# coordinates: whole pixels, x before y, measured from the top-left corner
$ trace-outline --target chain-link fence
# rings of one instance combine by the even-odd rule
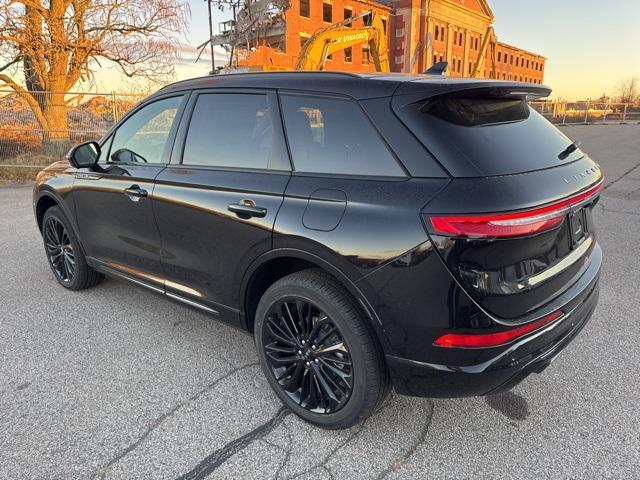
[[[27,92],[19,94],[12,90],[0,90],[0,179],[24,179],[33,178],[38,169],[60,159],[73,144],[98,139],[127,111],[144,98],[145,94],[101,93],[83,93]],[[631,104],[608,102],[574,102],[543,101],[530,103],[534,108],[554,124],[562,125],[583,124],[640,123],[640,103]]]
[[[553,123],[560,125],[595,124],[633,123],[640,124],[640,103],[588,102],[545,101],[547,102],[531,102],[531,106]]]
[[[26,92],[19,94],[12,90],[0,90],[0,179],[7,178],[16,179],[33,178],[38,169],[60,159],[71,146],[81,142],[99,139],[118,119],[143,98],[145,94],[99,93],[86,93]]]

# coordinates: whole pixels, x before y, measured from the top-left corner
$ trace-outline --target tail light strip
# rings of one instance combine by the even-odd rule
[[[462,215],[432,216],[430,219],[435,233],[449,235],[475,237],[496,237],[501,238],[528,235],[551,229],[557,226],[563,221],[564,215],[577,205],[588,202],[598,195],[603,185],[603,179],[597,184],[584,191],[549,205],[523,211],[497,214]]]

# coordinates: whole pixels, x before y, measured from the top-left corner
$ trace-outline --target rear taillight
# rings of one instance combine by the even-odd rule
[[[456,348],[483,348],[499,346],[506,344],[518,338],[543,327],[557,320],[563,316],[563,311],[557,311],[533,322],[508,330],[500,332],[484,334],[457,334],[451,333],[445,334],[439,337],[434,341],[434,345],[441,347]]]
[[[528,235],[551,229],[562,223],[564,217],[572,208],[581,203],[586,203],[598,194],[604,182],[600,181],[598,184],[582,192],[552,204],[523,211],[494,214],[433,216],[429,217],[435,234],[475,237],[511,237]]]

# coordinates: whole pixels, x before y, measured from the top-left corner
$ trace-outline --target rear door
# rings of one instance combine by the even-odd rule
[[[258,256],[271,248],[273,227],[290,175],[290,164],[282,130],[276,94],[270,91],[226,90],[195,91],[190,101],[189,111],[181,125],[171,164],[157,176],[154,194],[154,211],[162,241],[162,261],[167,293],[205,305],[231,322],[237,322],[239,305],[236,288],[247,265]]]
[[[185,95],[173,95],[151,101],[132,112],[117,128],[103,145],[98,169],[82,169],[77,173],[73,188],[77,220],[87,255],[102,265],[162,289],[160,257],[160,238],[153,214],[152,203],[155,178],[165,167],[169,160],[178,121],[185,102]]]

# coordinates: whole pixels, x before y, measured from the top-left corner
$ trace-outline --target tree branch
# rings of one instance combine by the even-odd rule
[[[0,74],[0,81],[2,81],[24,99],[28,103],[41,127],[45,129],[49,127],[49,123],[43,114],[39,104],[32,94],[15,82],[12,78],[5,74]]]

